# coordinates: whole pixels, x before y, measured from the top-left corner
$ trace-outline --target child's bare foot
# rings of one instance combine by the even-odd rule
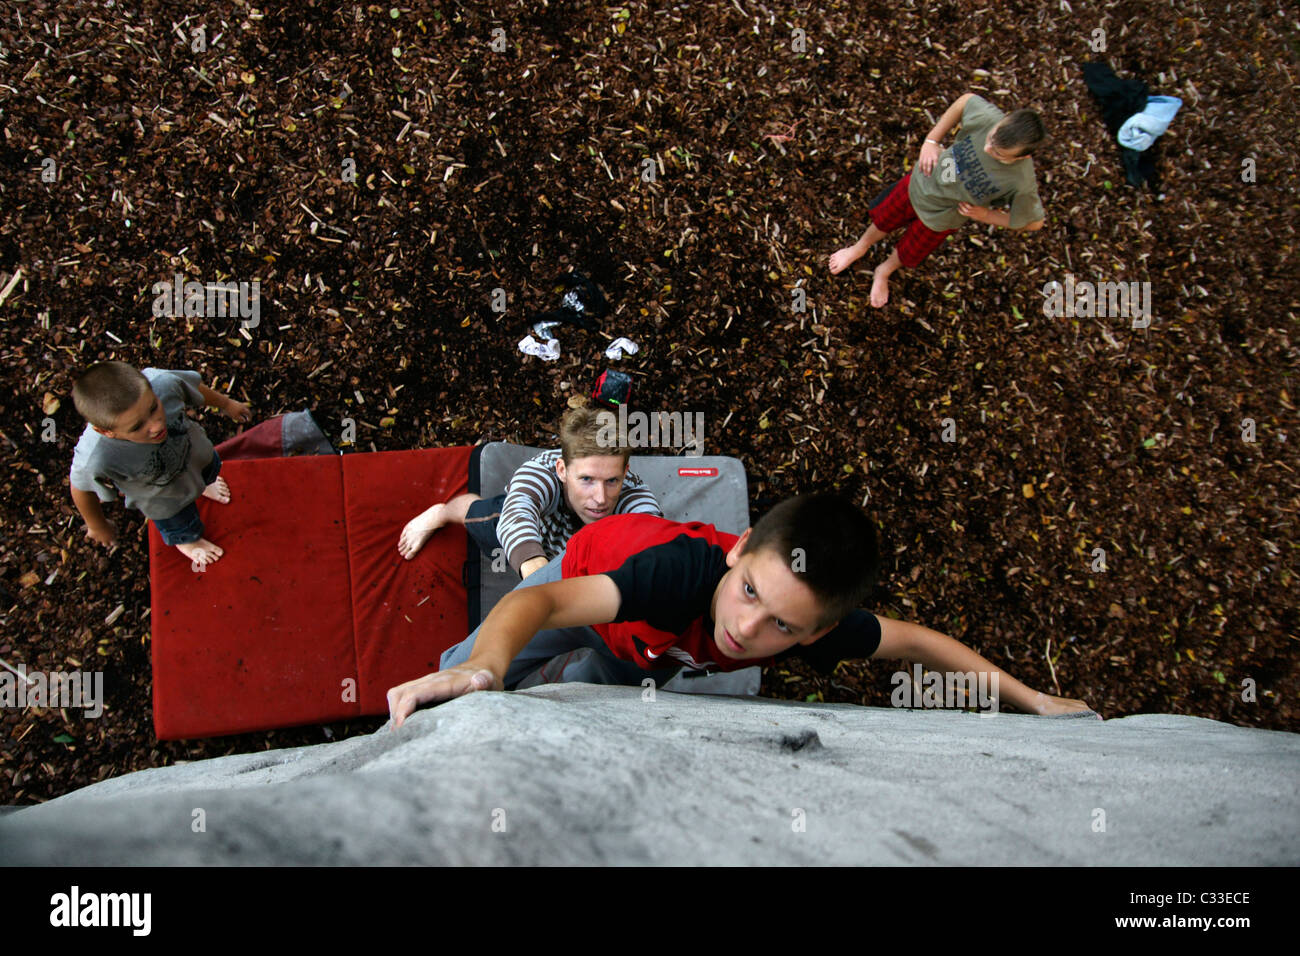
[[[202,568],[217,561],[224,553],[224,549],[205,539],[200,539],[199,541],[176,545],[177,549],[191,560],[192,566]]]
[[[839,250],[830,257],[829,269],[832,274],[839,274],[859,259],[864,254],[858,251],[856,245]]]
[[[214,482],[208,485],[203,491],[202,495],[223,504],[229,503],[231,499],[229,486],[224,478],[218,477]]]
[[[412,559],[424,545],[432,534],[446,523],[446,504],[437,504],[409,521],[403,529],[399,538],[398,550],[406,560]]]
[[[870,302],[873,307],[879,308],[884,306],[888,301],[889,295],[888,272],[884,271],[884,264],[876,268],[870,296]]]

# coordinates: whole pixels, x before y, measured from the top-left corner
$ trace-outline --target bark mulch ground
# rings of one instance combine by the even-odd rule
[[[754,515],[793,492],[833,488],[865,506],[883,529],[887,561],[875,608],[952,633],[1036,688],[1085,699],[1108,717],[1167,711],[1274,729],[1298,730],[1296,652],[1296,263],[1296,26],[1270,4],[1119,4],[1075,12],[1067,2],[829,2],[808,10],[743,0],[675,5],[291,3],[284,14],[240,4],[60,2],[8,4],[0,21],[0,283],[22,269],[0,306],[5,389],[0,392],[0,659],[33,670],[104,670],[107,710],[97,721],[54,709],[0,710],[0,803],[33,803],[129,770],[375,730],[378,719],[188,743],[157,743],[150,720],[150,608],[143,522],[112,507],[124,544],[110,555],[86,540],[68,495],[67,470],[82,425],[68,395],[74,373],[99,359],[194,370],[266,416],[310,406],[336,441],[344,416],[357,419],[357,449],[393,450],[501,439],[546,445],[567,397],[591,389],[609,339],[626,334],[643,347],[630,362],[639,407],[704,411],[708,451],[740,456],[749,467]],[[869,308],[869,273],[830,277],[825,260],[865,229],[864,204],[913,162],[933,121],[964,91],[1043,112],[1053,141],[1035,161],[1048,224],[1034,235],[968,225],[921,268],[897,274],[887,308]],[[1130,188],[1079,68],[1097,56],[1186,104],[1157,147],[1162,178],[1155,188]],[[516,351],[530,312],[555,305],[556,278],[573,267],[594,276],[616,307],[599,334],[563,329],[561,360],[549,364]],[[241,334],[237,320],[153,318],[151,286],[178,273],[203,281],[261,281],[261,324]],[[1075,279],[1150,283],[1154,323],[1136,331],[1125,317],[1045,317],[1043,286]],[[767,671],[765,695],[887,706],[894,662],[843,666],[830,680],[796,668]],[[201,420],[216,441],[235,425],[210,411]],[[489,308],[495,288],[509,297],[504,315]]]

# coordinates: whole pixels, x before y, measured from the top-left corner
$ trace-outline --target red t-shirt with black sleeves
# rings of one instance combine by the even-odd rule
[[[584,526],[569,539],[560,567],[564,578],[606,573],[619,589],[622,599],[615,622],[592,625],[615,656],[649,669],[680,664],[691,668],[730,671],[754,665],[768,666],[774,659],[734,660],[720,653],[713,639],[714,627],[711,611],[714,592],[728,569],[724,558],[739,537],[698,522],[680,523],[647,514],[612,515]],[[810,646],[796,645],[776,659],[797,655],[823,670],[831,670],[841,659],[871,657],[880,643],[879,621],[868,612],[856,611]]]

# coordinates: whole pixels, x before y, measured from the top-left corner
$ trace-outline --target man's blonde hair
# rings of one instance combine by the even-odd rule
[[[620,444],[601,443],[598,439],[599,433],[607,427],[608,417],[603,422],[600,417],[602,412],[612,415],[608,410],[597,406],[589,400],[585,405],[571,409],[564,414],[560,429],[560,439],[562,458],[567,466],[577,459],[596,456],[621,456],[626,466],[631,453],[629,448]]]
[[[83,418],[93,426],[106,431],[113,430],[122,414],[132,408],[150,386],[147,378],[133,366],[119,361],[107,361],[93,365],[77,378],[72,389],[74,405]]]

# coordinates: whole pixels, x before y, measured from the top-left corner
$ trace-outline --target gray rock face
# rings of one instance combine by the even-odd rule
[[[130,774],[0,818],[0,864],[821,864],[1294,865],[1300,861],[1300,735],[1240,728],[1201,718],[1147,715],[1107,721],[803,704],[658,692],[650,702],[639,688],[561,684],[512,693],[477,693],[417,714],[403,727],[332,744],[228,757]]]

